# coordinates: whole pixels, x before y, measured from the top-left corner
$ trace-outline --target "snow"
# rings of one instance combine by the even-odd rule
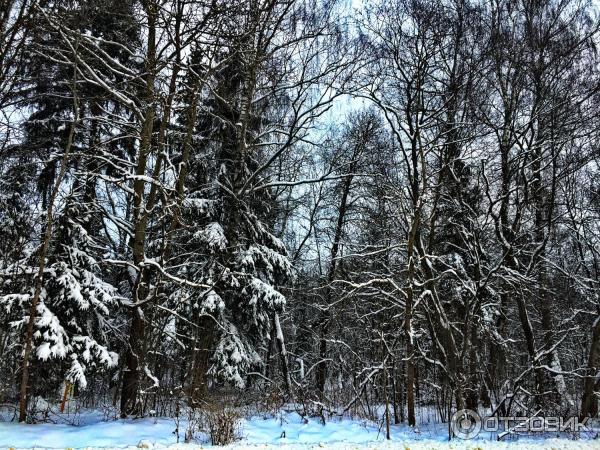
[[[225,236],[225,233],[221,225],[217,222],[211,222],[203,229],[195,233],[195,237],[205,243],[211,251],[218,250],[223,251],[226,247],[228,242]]]
[[[236,326],[229,321],[224,319],[222,332],[215,350],[214,363],[209,370],[209,374],[213,375],[230,382],[239,388],[245,387],[245,380],[243,373],[260,364],[260,357],[253,348],[242,333],[240,333]]]
[[[14,423],[0,423],[0,448],[12,447],[19,448],[30,448],[34,447],[53,448],[110,447],[118,448],[130,445],[136,446],[141,440],[146,439],[151,442],[165,445],[176,442],[173,434],[174,426],[173,421],[164,419],[156,421],[146,419],[142,420],[125,420],[93,423],[80,426],[75,426],[63,424],[48,424],[26,425]]]
[[[85,376],[85,367],[81,365],[81,364],[77,358],[77,355],[73,354],[71,356],[72,360],[72,364],[67,374],[66,378],[71,381],[78,383],[81,389],[85,389],[87,386],[87,380]]]
[[[264,302],[269,310],[281,308],[285,305],[286,301],[285,297],[271,286],[271,285],[264,282],[257,278],[253,277],[249,285],[244,288],[244,293],[249,296],[248,303],[251,305],[256,305],[259,301]]]
[[[68,352],[72,350],[71,346],[68,342],[68,337],[58,318],[46,305],[42,299],[42,295],[40,295],[40,301],[37,306],[37,311],[39,316],[36,321],[36,326],[40,329],[45,329],[42,335],[45,341],[38,346],[36,353],[39,359],[44,361],[50,358],[65,358]]]
[[[211,288],[206,294],[205,298],[202,301],[201,305],[203,310],[212,313],[219,311],[221,311],[225,308],[225,304],[221,297]]]
[[[216,201],[211,199],[201,198],[185,198],[183,203],[183,207],[192,209],[197,210],[199,214],[206,215],[212,213],[215,207]]]
[[[440,424],[426,431],[417,432],[405,425],[391,425],[391,441],[387,442],[379,425],[374,423],[347,419],[329,421],[323,426],[318,418],[305,420],[296,413],[284,413],[280,418],[266,418],[258,416],[243,420],[241,424],[241,441],[223,448],[286,448],[295,449],[324,447],[338,449],[376,448],[381,449],[394,448],[415,450],[454,449],[508,450],[512,449],[525,450],[548,449],[565,450],[572,449],[591,450],[600,448],[598,440],[583,439],[575,440],[565,439],[524,439],[500,442],[483,439],[464,441],[458,439],[448,442],[446,424]],[[119,448],[166,448],[196,449],[202,446],[208,446],[206,436],[200,433],[196,434],[196,441],[188,444],[177,443],[176,426],[174,419],[155,418],[103,421],[99,413],[80,415],[82,425],[50,424],[25,425],[14,422],[0,422],[0,448]],[[183,420],[179,425],[180,442],[185,434],[187,423]]]

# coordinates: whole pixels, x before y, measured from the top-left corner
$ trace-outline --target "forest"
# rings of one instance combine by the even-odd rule
[[[117,418],[178,417],[251,405],[263,411],[290,408],[326,423],[336,417],[385,418],[386,423],[417,426],[429,416],[445,424],[456,410],[487,410],[499,416],[536,414],[581,418],[598,416],[600,391],[600,11],[596,2],[577,0],[0,0],[0,406],[14,422],[40,422],[58,408],[105,409]]]

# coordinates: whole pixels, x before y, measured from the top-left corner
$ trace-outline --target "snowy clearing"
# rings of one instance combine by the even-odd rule
[[[477,440],[463,441],[456,439],[448,443],[446,424],[438,424],[420,432],[416,432],[404,425],[391,426],[391,441],[386,441],[384,433],[377,424],[347,419],[329,422],[323,426],[317,418],[305,421],[297,414],[291,413],[278,418],[256,417],[242,420],[239,442],[222,448],[318,448],[323,447],[339,449],[352,448],[398,448],[414,450],[427,449],[520,449],[600,449],[600,442],[589,437],[577,440],[566,438],[535,439],[528,437],[499,443],[482,434]],[[177,440],[175,420],[166,418],[152,419],[104,421],[97,415],[81,415],[81,425],[51,424],[21,425],[15,422],[0,422],[0,448],[22,449],[27,448],[173,448],[190,449],[210,446],[206,435],[198,433],[192,443],[181,443],[188,422],[182,421],[179,426],[179,444]]]

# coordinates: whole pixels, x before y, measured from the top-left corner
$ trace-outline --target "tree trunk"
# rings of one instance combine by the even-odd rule
[[[317,368],[316,378],[318,391],[323,398],[327,376],[327,337],[330,319],[331,321],[329,307],[331,297],[332,289],[331,285],[335,279],[339,249],[347,208],[348,198],[353,178],[354,176],[350,175],[345,178],[339,207],[337,220],[331,252],[331,261],[326,280],[327,284],[325,292],[325,306],[326,310],[322,312],[319,322],[319,364]],[[355,171],[355,164],[350,164],[350,172]]]
[[[274,313],[274,321],[276,332],[276,337],[279,348],[282,370],[284,377],[287,393],[290,394],[292,393],[292,384],[288,364],[288,357],[283,334],[278,313]]]
[[[191,396],[192,402],[196,403],[206,396],[208,389],[208,373],[214,338],[214,330],[215,326],[213,318],[208,317],[201,317],[198,322],[198,333],[196,341],[194,343],[194,356],[192,368],[192,375]]]
[[[582,419],[586,417],[594,417],[598,415],[598,394],[595,392],[600,390],[600,380],[597,380],[597,374],[600,369],[600,314],[592,326],[592,336],[587,366],[587,375],[584,381],[584,389],[581,404],[581,409],[580,416]]]
[[[143,306],[147,296],[148,276],[148,270],[144,267],[146,230],[148,218],[148,212],[152,210],[152,204],[144,205],[145,180],[148,158],[150,154],[155,115],[154,102],[155,92],[154,88],[156,65],[156,35],[157,5],[149,1],[145,6],[148,23],[148,46],[145,66],[147,73],[145,84],[145,91],[146,108],[140,133],[140,142],[137,156],[136,177],[133,184],[134,220],[134,233],[132,245],[133,264],[137,268],[138,272],[133,288],[134,296],[133,300],[134,304],[130,311],[130,329],[128,346],[126,350],[126,366],[124,370],[121,397],[121,417],[140,414],[141,410],[138,395],[140,388],[140,369],[144,366],[145,320]]]
[[[129,336],[129,347],[126,354],[126,365],[123,374],[120,410],[123,418],[129,415],[138,415],[142,413],[140,400],[138,396],[140,380],[140,368],[143,364],[143,349],[142,347],[145,334],[145,320],[143,312],[140,306],[136,306],[132,308],[131,317],[131,322]]]

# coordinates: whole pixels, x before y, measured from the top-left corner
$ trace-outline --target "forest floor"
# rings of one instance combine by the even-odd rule
[[[568,450],[600,450],[600,440],[594,438],[598,433],[588,433],[576,440],[571,437],[529,436],[509,437],[506,441],[497,442],[493,436],[481,434],[474,440],[455,440],[448,442],[447,424],[430,424],[422,426],[416,431],[404,425],[391,425],[391,441],[386,441],[384,429],[378,423],[349,419],[333,420],[324,425],[317,419],[304,420],[297,413],[283,413],[277,418],[267,418],[258,416],[241,420],[239,433],[240,441],[222,448],[233,449],[247,448],[260,449],[299,449],[310,448],[353,449],[365,448],[372,449],[433,450],[438,449],[468,450],[536,450],[541,449]],[[182,420],[179,424],[179,441],[176,431],[177,427],[174,419],[156,418],[105,421],[99,412],[77,415],[77,425],[62,423],[45,423],[26,425],[5,421],[0,423],[0,448],[18,449],[33,448],[163,448],[189,450],[210,446],[208,437],[200,432],[196,433],[192,442],[185,444],[183,442],[188,423]],[[60,416],[55,416],[54,422],[60,421]]]

